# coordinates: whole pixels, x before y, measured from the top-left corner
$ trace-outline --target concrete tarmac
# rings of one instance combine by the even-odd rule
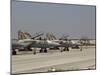
[[[78,49],[70,49],[69,53],[68,51],[61,52],[58,50],[49,50],[48,53],[38,53],[35,55],[32,54],[32,52],[27,52],[29,53],[24,52],[24,54],[20,53],[22,54],[12,56],[12,74],[21,73],[30,73],[45,72],[52,71],[54,68],[54,71],[73,70],[88,69],[95,69],[95,47],[90,47],[86,48],[82,48],[84,49],[81,51]]]

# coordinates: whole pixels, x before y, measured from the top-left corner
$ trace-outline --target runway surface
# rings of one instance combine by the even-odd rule
[[[95,69],[95,47],[90,47],[86,48],[82,48],[84,49],[81,51],[78,49],[70,49],[69,53],[68,51],[61,52],[58,50],[49,50],[48,53],[38,53],[35,55],[32,54],[32,52],[25,52],[22,54],[12,56],[12,72],[13,74],[20,73],[29,73],[34,72],[32,73],[42,72],[55,71],[72,70],[87,69]]]

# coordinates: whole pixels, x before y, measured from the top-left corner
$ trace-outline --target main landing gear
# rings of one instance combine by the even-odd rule
[[[40,51],[40,53],[47,53],[47,49],[46,48],[44,49],[41,48]]]
[[[69,51],[69,47],[65,47],[64,49],[61,49],[61,52],[65,51]]]
[[[69,49],[70,48],[66,47],[62,50],[65,51],[69,51]]]

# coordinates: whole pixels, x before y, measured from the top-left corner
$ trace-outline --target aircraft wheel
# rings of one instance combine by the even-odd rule
[[[29,49],[29,51],[32,51],[32,49]]]
[[[63,52],[63,50],[60,50],[60,52]]]
[[[42,51],[44,50],[40,49],[40,53],[44,52]]]
[[[66,48],[64,48],[63,51],[66,51]]]
[[[13,50],[12,53],[12,55],[16,55],[17,54],[15,50]]]
[[[44,53],[47,53],[47,49],[46,50],[45,48]]]
[[[69,51],[69,48],[67,48],[67,51]]]
[[[33,52],[34,56],[36,53],[37,52]]]

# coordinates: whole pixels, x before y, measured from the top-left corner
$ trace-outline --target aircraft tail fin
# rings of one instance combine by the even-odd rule
[[[30,39],[31,37],[31,35],[27,32],[18,31],[18,38],[19,40],[26,39]]]
[[[43,35],[45,33],[41,32],[36,33],[32,36],[27,32],[18,31],[18,38],[19,40],[26,39],[34,39]]]
[[[52,33],[47,33],[46,36],[47,39],[50,40],[56,40],[57,39],[53,33],[51,32]]]

